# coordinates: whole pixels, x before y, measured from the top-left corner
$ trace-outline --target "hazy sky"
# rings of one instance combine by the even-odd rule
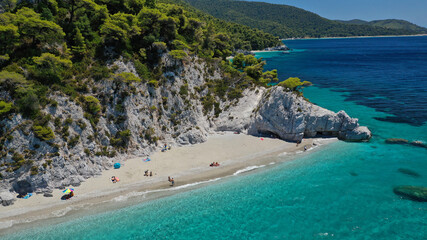
[[[270,2],[268,3],[284,4],[298,7],[318,14],[323,17],[334,20],[336,19],[345,20],[357,19],[370,20],[390,19],[391,18],[406,20],[427,28],[427,0],[247,0],[247,1]]]

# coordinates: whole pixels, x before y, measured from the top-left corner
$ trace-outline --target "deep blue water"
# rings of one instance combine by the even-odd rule
[[[349,91],[348,100],[374,108],[379,111],[386,112],[393,115],[378,120],[407,123],[417,126],[424,124],[427,120],[426,104],[427,100],[427,37],[392,37],[388,38],[360,38],[316,40],[293,40],[284,42],[293,50],[287,57],[279,56],[283,53],[274,53],[262,54],[268,61],[268,68],[278,68],[281,78],[296,76],[305,80],[312,81],[316,86],[324,88],[332,88],[342,91]]]
[[[279,164],[218,182],[201,188],[115,210],[21,231],[4,237],[6,239],[385,239],[427,239],[427,203],[416,202],[400,198],[393,193],[393,186],[404,185],[427,186],[427,149],[406,145],[390,145],[383,142],[386,138],[397,137],[427,142],[426,107],[426,37],[413,38],[341,39],[325,40],[297,40],[285,42],[296,51],[290,54],[264,53],[269,68],[278,68],[282,80],[293,75],[313,82],[315,86],[304,89],[305,95],[313,102],[335,111],[343,110],[360,119],[360,123],[369,127],[375,135],[369,143],[355,143],[337,142],[307,155],[303,155],[293,161]],[[416,177],[398,172],[399,168],[409,169],[421,175]]]

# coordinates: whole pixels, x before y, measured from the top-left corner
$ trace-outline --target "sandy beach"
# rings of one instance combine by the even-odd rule
[[[33,221],[37,219],[57,217],[65,214],[64,209],[72,207],[76,209],[85,205],[102,203],[121,196],[128,195],[132,192],[139,192],[151,190],[178,188],[194,183],[232,175],[238,171],[243,173],[242,169],[250,169],[260,165],[267,165],[273,161],[279,161],[277,156],[285,152],[287,157],[282,157],[280,161],[290,160],[295,154],[303,152],[305,145],[308,149],[314,147],[337,141],[336,139],[304,139],[302,143],[298,145],[278,139],[254,137],[242,134],[221,133],[210,136],[207,142],[199,144],[174,148],[165,152],[158,152],[150,156],[151,161],[143,162],[144,156],[132,158],[125,161],[120,169],[112,169],[104,171],[101,175],[89,179],[78,187],[73,187],[75,191],[75,197],[69,200],[59,200],[63,194],[61,189],[54,189],[52,197],[44,197],[36,194],[28,199],[17,199],[13,205],[6,207],[0,207],[0,230],[20,223]],[[172,188],[167,180],[169,175],[175,179],[175,184]],[[220,162],[220,167],[209,167],[211,162]],[[120,181],[112,184],[111,176],[119,177]],[[153,176],[144,176],[145,170],[152,171]]]

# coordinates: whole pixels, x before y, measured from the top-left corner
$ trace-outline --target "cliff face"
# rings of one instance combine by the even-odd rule
[[[99,174],[105,169],[111,168],[114,162],[120,162],[132,156],[147,156],[154,151],[159,150],[164,143],[176,146],[200,143],[206,141],[208,134],[217,131],[239,131],[253,135],[272,134],[285,140],[298,141],[305,137],[313,137],[319,135],[336,136],[344,140],[367,140],[372,136],[367,128],[359,127],[356,119],[352,119],[344,112],[334,113],[310,103],[290,92],[285,92],[282,87],[245,89],[242,99],[231,101],[217,98],[218,106],[205,110],[203,100],[208,94],[208,89],[204,87],[208,79],[214,80],[222,77],[220,69],[197,58],[182,62],[165,55],[162,60],[164,72],[161,86],[157,87],[142,83],[126,83],[109,80],[105,80],[93,83],[91,92],[105,106],[96,123],[89,121],[82,106],[67,96],[56,93],[49,97],[56,100],[57,105],[47,107],[42,111],[51,116],[55,123],[49,122],[48,126],[55,132],[55,139],[48,141],[40,141],[31,130],[31,125],[20,114],[1,120],[0,125],[9,137],[4,142],[5,149],[10,149],[0,160],[0,192],[12,190],[22,193],[30,192],[49,193],[54,188],[77,186],[86,179]],[[16,161],[14,153],[19,153],[32,161],[11,172],[7,165]],[[119,61],[115,64],[120,72],[132,72],[132,66]],[[118,147],[113,143],[125,132],[125,147]]]
[[[162,60],[165,71],[162,86],[158,87],[142,83],[126,83],[110,80],[105,80],[91,84],[93,94],[106,108],[100,113],[96,124],[91,123],[85,115],[85,111],[81,104],[67,96],[57,93],[49,97],[57,102],[56,106],[46,107],[43,112],[50,115],[52,120],[47,124],[55,133],[55,139],[47,141],[42,141],[35,136],[31,128],[31,121],[27,121],[19,114],[14,115],[11,119],[3,119],[0,124],[9,137],[4,142],[5,149],[9,149],[6,155],[0,159],[0,171],[2,179],[0,183],[0,189],[11,189],[22,193],[31,192],[44,193],[49,192],[54,188],[59,188],[71,185],[76,187],[87,178],[100,174],[102,170],[111,168],[114,162],[119,162],[132,156],[147,156],[152,152],[159,149],[163,142],[177,146],[204,142],[211,129],[208,118],[212,117],[214,111],[204,114],[200,98],[207,94],[207,89],[199,93],[193,88],[203,86],[206,78],[217,79],[221,76],[217,70],[212,68],[212,74],[207,75],[205,71],[207,67],[206,63],[197,59],[183,64],[166,55]],[[21,154],[25,160],[31,159],[32,164],[23,164],[19,169],[11,171],[9,166],[13,166],[16,157],[15,153]],[[113,142],[120,138],[119,134],[129,130],[125,147],[115,146]],[[120,61],[116,63],[119,72],[132,72],[132,67]],[[183,87],[189,92],[185,94],[178,94]],[[53,124],[58,120],[60,124]]]

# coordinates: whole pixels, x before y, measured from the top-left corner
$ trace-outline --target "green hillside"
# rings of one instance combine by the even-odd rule
[[[387,28],[392,29],[400,29],[418,32],[419,33],[427,33],[427,28],[422,27],[407,21],[403,20],[394,19],[378,20],[370,21],[370,22],[357,19],[353,19],[355,20],[344,21],[340,20],[337,20],[342,23],[351,24],[356,24],[374,26]]]
[[[187,0],[191,5],[214,16],[215,17],[256,28],[280,37],[280,38],[301,37],[333,37],[356,36],[381,35],[393,35],[416,34],[416,31],[408,29],[393,29],[374,26],[345,24],[330,20],[308,11],[298,8],[290,6],[256,2],[251,2],[228,0],[215,0],[211,1],[201,0]]]
[[[2,5],[5,12],[0,14],[0,91],[7,91],[7,99],[0,98],[0,120],[14,112],[19,112],[30,119],[40,119],[40,108],[55,102],[46,96],[51,92],[59,91],[75,99],[80,98],[82,103],[87,102],[88,112],[99,112],[96,99],[83,99],[83,95],[97,88],[93,86],[98,80],[113,79],[125,82],[141,82],[157,87],[163,82],[161,56],[166,53],[178,60],[186,59],[191,56],[196,56],[208,62],[220,62],[230,56],[235,49],[260,49],[280,44],[277,37],[249,27],[219,20],[205,14],[186,10],[177,5],[158,3],[154,0],[125,0],[120,2],[97,0],[69,0],[65,1],[41,0],[36,3],[22,1],[17,5]],[[114,68],[107,68],[109,60],[121,57],[124,62],[133,62],[138,77],[131,73],[116,74]],[[39,130],[45,134],[41,138],[51,139],[52,132]],[[88,119],[94,120],[97,116],[88,115]],[[262,71],[262,64],[256,69]],[[239,70],[233,74],[240,75]]]

